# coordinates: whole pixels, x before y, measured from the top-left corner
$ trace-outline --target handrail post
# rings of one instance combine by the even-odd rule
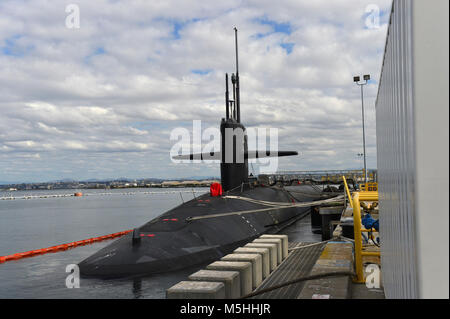
[[[353,219],[354,229],[355,251],[355,258],[356,278],[356,282],[360,283],[364,283],[364,277],[362,259],[362,247],[361,224],[361,215],[359,197],[359,193],[355,192],[353,196]]]
[[[347,184],[345,176],[342,176],[344,183],[345,188],[350,206],[353,208],[352,198],[348,187],[348,184]]]

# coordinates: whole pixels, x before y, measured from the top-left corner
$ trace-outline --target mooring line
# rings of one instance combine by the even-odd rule
[[[279,203],[278,202],[279,206],[272,205],[277,202],[267,202],[266,206],[271,206],[267,208],[249,210],[237,211],[217,214],[205,215],[189,217],[185,220],[189,222],[197,220],[215,218],[235,215],[239,215],[257,213],[270,211],[276,209],[296,208],[305,207],[315,206],[324,204],[333,203],[343,202],[343,195],[337,197],[329,199],[309,202],[299,203],[296,204],[294,203],[286,205],[288,203]],[[244,200],[248,201],[252,199],[241,197],[243,198],[234,198],[237,199]],[[263,206],[262,202],[266,201],[260,201]]]

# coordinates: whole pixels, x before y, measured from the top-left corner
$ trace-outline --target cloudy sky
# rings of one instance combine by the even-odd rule
[[[376,167],[375,102],[391,0],[295,0],[277,1],[269,0],[187,1],[101,0],[91,1],[1,0],[0,9],[0,182],[43,181],[71,178],[75,179],[104,178],[178,177],[219,175],[218,164],[173,164],[168,153],[175,142],[170,141],[170,132],[177,127],[192,128],[192,120],[201,120],[203,128],[217,127],[224,114],[224,73],[234,71],[234,26],[239,28],[241,91],[241,117],[247,127],[278,127],[280,150],[298,150],[301,156],[280,159],[279,170],[345,169],[362,167],[362,160],[356,155],[362,151],[361,105],[359,88],[352,81],[353,75],[370,73],[373,79],[365,88],[367,151],[369,169]],[[74,10],[70,3],[79,8],[79,28],[75,27]]]

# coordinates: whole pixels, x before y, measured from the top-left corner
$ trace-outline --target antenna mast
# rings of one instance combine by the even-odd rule
[[[238,58],[238,44],[237,29],[236,27],[234,28],[235,34],[235,40],[236,60],[236,95],[235,106],[236,110],[237,122],[240,123],[240,90],[239,77]]]
[[[226,91],[225,95],[226,107],[226,119],[228,120],[230,116],[229,115],[229,105],[230,107],[229,95],[228,78],[228,73],[226,73]]]

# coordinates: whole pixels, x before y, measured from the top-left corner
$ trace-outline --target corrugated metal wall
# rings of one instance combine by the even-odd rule
[[[380,217],[380,228],[382,240],[382,251],[383,281],[387,298],[416,298],[418,294],[416,283],[417,278],[415,254],[416,248],[414,233],[415,226],[414,211],[414,179],[415,175],[414,158],[414,112],[412,100],[412,89],[413,85],[412,70],[412,44],[411,23],[412,13],[411,2],[406,0],[393,1],[390,25],[388,31],[384,60],[376,106],[378,172],[380,203],[380,209],[383,213]]]
[[[382,242],[382,278],[387,298],[448,298],[448,126],[448,0],[425,1],[393,0],[388,32],[376,106],[377,134],[377,154],[380,203],[380,235]]]

